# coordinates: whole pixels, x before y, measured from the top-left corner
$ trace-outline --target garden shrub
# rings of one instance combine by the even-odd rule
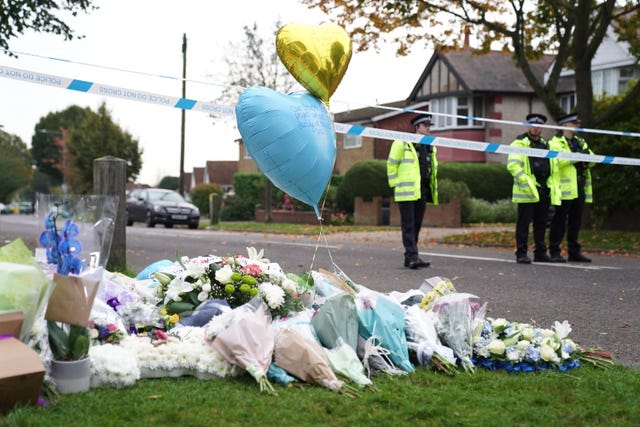
[[[438,179],[438,193],[439,203],[442,204],[450,203],[455,198],[459,198],[461,201],[461,215],[463,223],[468,221],[465,220],[470,216],[472,207],[471,202],[470,191],[468,187],[464,182],[458,181],[453,181],[449,179]]]
[[[515,203],[512,203],[510,199],[503,199],[492,203],[481,199],[472,198],[471,201],[472,206],[471,213],[468,218],[463,222],[468,223],[511,223],[516,222],[517,216],[517,207]]]
[[[508,171],[505,164],[499,163],[444,162],[438,164],[438,179],[449,179],[453,181],[461,181],[465,183],[469,189],[471,197],[486,200],[492,202],[502,199],[510,198],[513,184],[513,179],[511,175]]]
[[[255,203],[250,200],[246,200],[236,195],[236,196],[227,197],[224,201],[220,214],[220,221],[250,221],[254,219],[254,215]]]
[[[222,197],[223,191],[221,185],[214,183],[203,183],[197,185],[191,189],[189,195],[192,202],[200,211],[201,215],[208,215],[210,210],[209,195],[212,193],[216,193],[218,197]]]
[[[392,190],[388,184],[386,170],[386,160],[377,159],[361,161],[353,165],[345,174],[337,188],[336,195],[336,203],[339,210],[348,213],[354,213],[354,203],[355,197],[361,197],[365,200],[372,200],[375,196],[389,197],[393,195]]]

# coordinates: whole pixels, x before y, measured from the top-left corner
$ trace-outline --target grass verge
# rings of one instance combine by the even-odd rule
[[[362,390],[359,397],[350,398],[316,386],[277,388],[279,395],[274,397],[261,394],[255,381],[247,375],[241,377],[204,381],[189,377],[140,380],[133,387],[124,389],[92,389],[88,392],[62,396],[57,404],[47,407],[21,407],[0,420],[0,426],[206,426],[210,425],[231,426],[259,425],[296,426],[374,426],[383,425],[406,426],[427,425],[468,426],[531,426],[548,425],[561,426],[640,425],[640,371],[616,365],[607,371],[586,365],[565,373],[550,371],[522,374],[481,370],[474,374],[460,373],[452,377],[423,368],[405,376],[381,376],[373,378],[378,392]]]

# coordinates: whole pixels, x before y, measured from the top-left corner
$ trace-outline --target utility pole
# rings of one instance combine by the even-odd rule
[[[184,163],[185,141],[185,121],[186,113],[185,109],[181,109],[181,137],[180,160],[179,187],[179,193],[184,196]],[[182,98],[185,99],[186,97],[186,62],[187,42],[186,33],[183,33],[183,41],[182,45],[183,61]]]

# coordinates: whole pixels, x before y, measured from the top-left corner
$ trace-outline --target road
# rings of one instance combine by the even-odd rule
[[[265,250],[266,257],[280,264],[284,271],[298,273],[304,270],[323,268],[329,270],[339,268],[356,283],[381,292],[405,292],[419,287],[426,278],[437,276],[450,278],[458,291],[474,294],[487,304],[487,315],[522,322],[534,322],[543,327],[550,327],[554,320],[568,320],[572,325],[574,339],[585,347],[599,347],[612,354],[623,363],[640,368],[640,264],[637,257],[588,254],[594,261],[590,264],[517,264],[512,249],[445,245],[437,243],[438,229],[426,230],[420,244],[422,258],[432,262],[431,268],[415,270],[404,269],[400,232],[347,233],[318,236],[301,236],[203,230],[134,227],[127,227],[127,264],[136,272],[153,262],[162,259],[174,260],[177,254],[190,257],[212,254],[222,256],[245,252],[249,246]],[[4,244],[20,236],[32,250],[37,244],[37,237],[41,228],[33,215],[2,215],[0,219],[0,243]]]

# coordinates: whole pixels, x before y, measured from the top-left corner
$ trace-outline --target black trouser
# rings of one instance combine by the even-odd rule
[[[535,246],[534,255],[541,255],[546,254],[545,236],[546,224],[548,217],[550,204],[549,191],[546,187],[544,188],[538,188],[540,199],[538,203],[519,203],[517,209],[517,219],[515,237],[516,235],[516,257],[527,255],[528,249],[529,224],[533,221],[533,233]]]
[[[549,249],[551,255],[560,255],[561,251],[561,245],[566,229],[569,255],[576,255],[581,253],[581,247],[578,241],[578,237],[581,226],[582,218],[585,202],[584,185],[578,184],[578,198],[570,200],[563,200],[561,206],[556,207],[555,212],[550,229],[550,242]]]
[[[421,200],[411,201],[397,202],[401,218],[401,223],[402,239],[405,250],[404,254],[406,259],[414,261],[418,259],[418,249],[417,245],[420,231],[426,209],[426,202],[424,198],[420,199]]]

